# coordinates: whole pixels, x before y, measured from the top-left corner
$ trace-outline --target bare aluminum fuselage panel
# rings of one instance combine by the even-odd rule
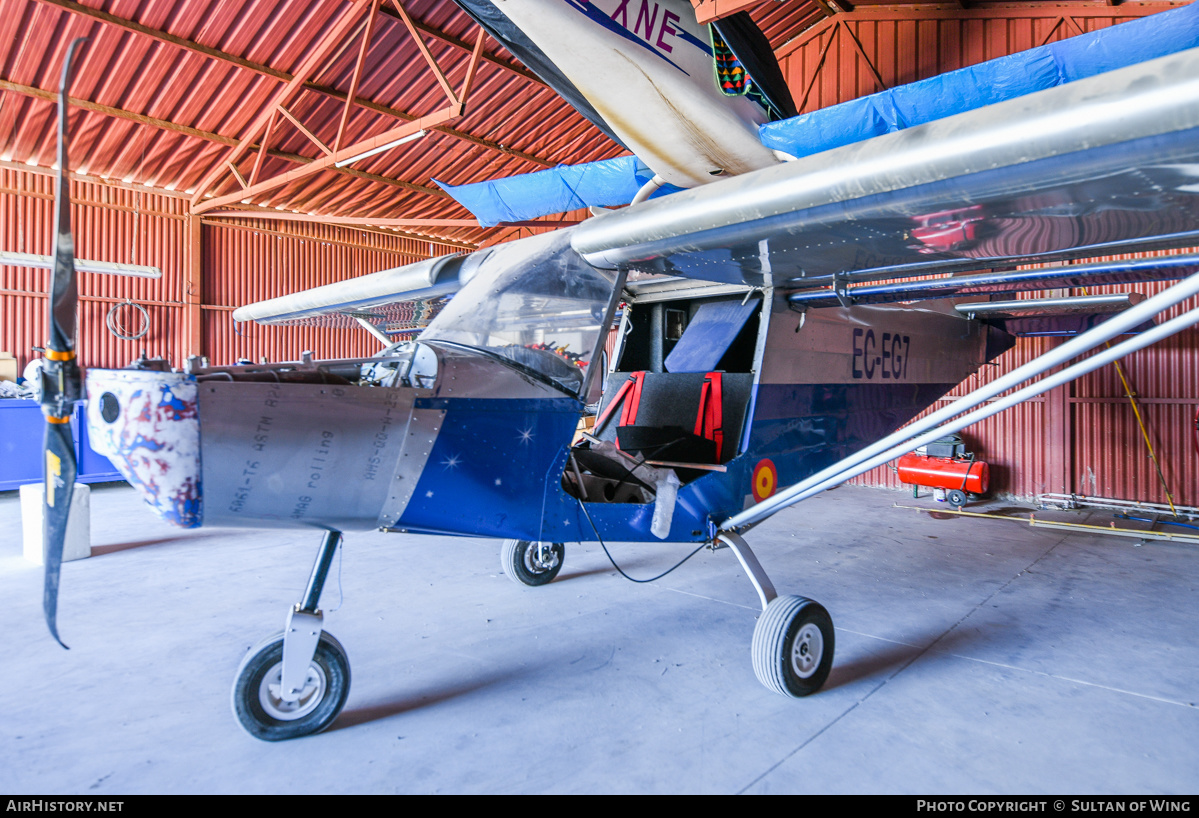
[[[416,398],[430,395],[432,390],[403,387],[368,387],[345,385],[206,381],[199,385],[199,413],[203,420],[202,453],[206,525],[331,528],[337,530],[371,530],[399,517],[422,470],[445,411],[415,408]]]

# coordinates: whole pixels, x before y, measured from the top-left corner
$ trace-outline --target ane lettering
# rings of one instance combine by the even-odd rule
[[[621,0],[620,4],[611,16],[612,20],[619,23],[623,27],[628,29],[628,6],[631,0]],[[621,19],[617,20],[618,14]]]
[[[663,36],[667,34],[673,35],[677,34],[677,30],[671,24],[679,22],[680,18],[668,10],[664,12],[661,28],[660,27],[656,41],[657,46],[670,54],[673,50],[673,46],[663,41]]]
[[[666,41],[667,34],[672,37],[678,33],[674,25],[680,22],[680,17],[672,12],[661,8],[658,3],[647,0],[641,0],[633,25],[629,26],[629,7],[632,0],[622,0],[609,18],[628,30],[669,53],[673,52],[673,45]]]

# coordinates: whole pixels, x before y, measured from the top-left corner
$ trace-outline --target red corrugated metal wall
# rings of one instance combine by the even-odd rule
[[[779,49],[783,68],[801,111],[809,111],[880,91],[876,75],[890,88],[1172,7],[1167,5],[1078,8],[1048,6],[1042,9],[1015,8],[968,11],[859,7],[859,11],[830,18]],[[991,464],[992,490],[1027,498],[1043,492],[1068,492],[1166,503],[1166,493],[1150,458],[1134,413],[1114,366],[1110,366],[965,430],[968,445]],[[1194,441],[1194,415],[1199,402],[1199,332],[1193,329],[1126,359],[1123,364],[1175,503],[1199,506],[1199,462]],[[1016,347],[953,392],[939,406],[994,377],[1021,365],[1060,341],[1053,339],[1021,339]],[[901,487],[893,471],[884,466],[857,478],[860,484]],[[1149,295],[1169,286],[1162,284],[1133,287]],[[1125,288],[1098,288],[1095,292],[1122,292]]]
[[[902,85],[1173,7],[1165,4],[1150,6],[994,9],[963,11],[902,8],[866,9],[831,17],[778,49],[784,74],[802,113],[881,91],[876,75],[888,87]]]
[[[206,355],[215,363],[230,363],[238,358],[292,360],[308,349],[318,358],[368,355],[377,350],[380,344],[363,330],[235,325],[230,315],[235,306],[412,262],[453,249],[384,233],[315,224],[245,220],[240,223],[201,224],[200,300],[189,292],[187,243],[192,238],[186,200],[166,192],[75,180],[71,185],[73,227],[78,258],[155,266],[163,270],[160,280],[81,273],[78,348],[83,367],[121,367],[143,353],[165,357],[179,367],[191,353]],[[51,253],[54,178],[43,171],[0,168],[0,250],[44,254]],[[31,348],[46,342],[46,295],[50,271],[0,265],[0,349],[14,353],[21,369],[33,354]],[[106,314],[128,298],[147,310],[150,329],[137,341],[118,340],[106,327]],[[124,326],[139,328],[142,317],[126,306],[116,316]],[[200,322],[199,348],[194,348],[188,329],[192,320]]]
[[[236,324],[231,317],[232,310],[239,306],[429,258],[431,244],[410,239],[317,224],[246,220],[240,224],[203,224],[203,334],[205,353],[215,363],[231,363],[240,357],[256,361],[264,357],[272,361],[296,359],[302,350],[311,350],[316,358],[368,356],[379,350],[379,343],[364,330],[260,326],[256,324]],[[451,249],[433,248],[438,255]]]
[[[79,273],[80,308],[77,345],[82,366],[123,366],[145,350],[150,356],[162,355],[178,363],[184,354],[179,333],[183,311],[182,260],[186,201],[158,192],[117,187],[89,182],[71,183],[73,229],[77,258],[161,267],[163,277],[156,280],[90,273]],[[0,168],[0,225],[4,231],[0,249],[47,255],[52,252],[54,177],[41,173]],[[47,342],[46,300],[50,271],[0,265],[0,347],[15,354],[22,368],[32,355],[31,347]],[[146,336],[136,341],[122,341],[107,331],[104,319],[113,306],[129,299],[145,307],[151,321]]]

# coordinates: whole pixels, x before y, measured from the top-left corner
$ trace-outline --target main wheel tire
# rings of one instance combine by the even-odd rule
[[[564,559],[564,545],[560,543],[551,543],[548,556],[544,558],[539,556],[538,542],[510,539],[504,541],[501,556],[503,571],[512,581],[528,586],[540,586],[548,583],[556,577],[562,566]]]
[[[236,675],[232,696],[233,711],[241,726],[252,736],[267,741],[279,741],[318,733],[330,726],[345,706],[350,686],[350,669],[344,647],[329,633],[322,633],[309,669],[304,689],[296,702],[285,702],[278,696],[281,678],[284,634],[280,633],[261,642],[243,659]]]
[[[771,601],[756,624],[752,644],[752,660],[755,673],[761,683],[779,694],[791,697],[801,697],[816,692],[826,681],[832,666],[835,644],[834,630],[831,618],[825,608],[818,603],[800,596],[781,596]]]
[[[949,504],[959,509],[963,507],[967,501],[967,495],[962,490],[949,490],[946,494],[946,499]]]

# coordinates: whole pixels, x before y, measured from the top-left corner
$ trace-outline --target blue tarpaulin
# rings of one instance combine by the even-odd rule
[[[760,127],[761,140],[768,147],[801,157],[928,122],[1123,67],[1199,46],[1199,2],[986,62]]]
[[[801,157],[860,141],[1187,49],[1199,46],[1199,4],[1195,3],[1021,52],[760,127],[760,135],[765,146]],[[434,180],[485,226],[531,219],[590,206],[617,206],[627,204],[654,174],[640,159],[631,156],[571,166],[564,165],[538,172],[456,187]],[[677,188],[665,185],[654,197],[675,192]]]
[[[520,221],[592,206],[608,207],[628,204],[642,186],[654,176],[653,172],[635,155],[577,165],[562,165],[542,171],[479,183],[456,186],[433,180],[479,219],[481,226],[492,226],[498,223]],[[659,195],[678,190],[668,185]]]

